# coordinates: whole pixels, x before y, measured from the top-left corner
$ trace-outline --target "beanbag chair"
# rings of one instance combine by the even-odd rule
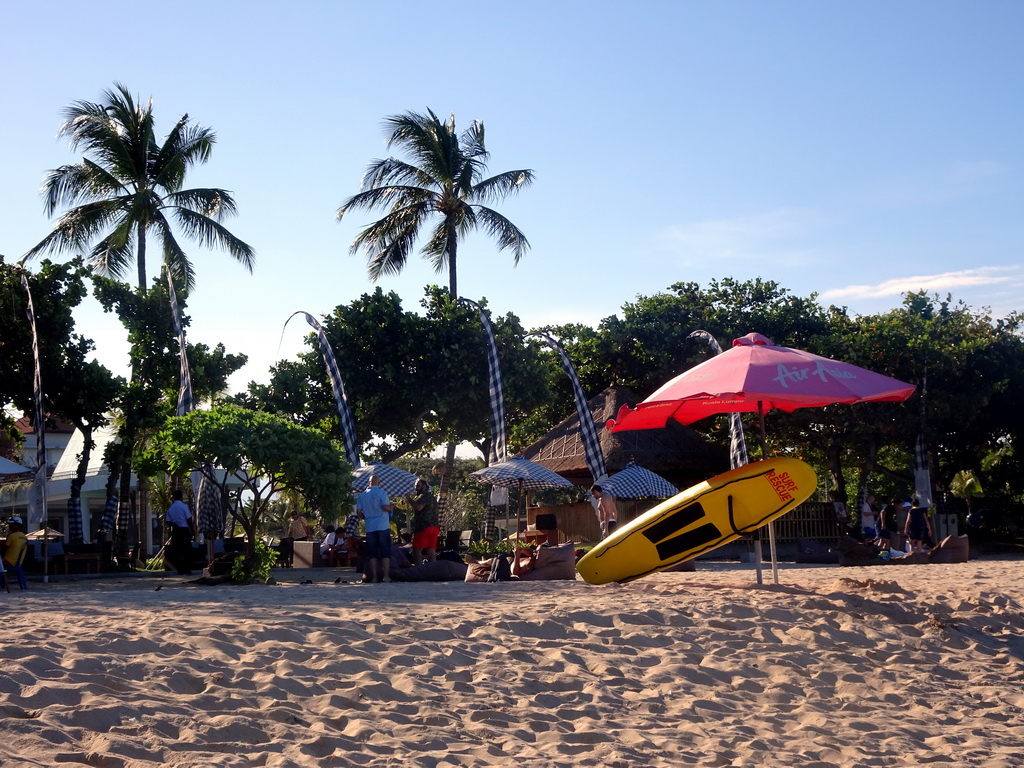
[[[393,569],[390,574],[393,581],[400,582],[441,581],[449,581],[464,580],[468,569],[464,563],[458,563],[447,560],[439,560],[415,566]]]
[[[933,550],[929,554],[929,561],[933,563],[946,564],[967,562],[969,558],[969,546],[968,535],[948,536]]]
[[[575,545],[572,541],[565,544],[557,546],[542,546],[537,549],[533,570],[518,577],[522,580],[575,580],[576,576],[575,557]]]

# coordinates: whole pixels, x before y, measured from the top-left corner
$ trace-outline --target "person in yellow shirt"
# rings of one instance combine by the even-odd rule
[[[9,520],[9,531],[3,556],[3,563],[5,568],[16,567],[20,558],[27,545],[27,538],[23,530],[24,525],[21,517],[15,516]]]

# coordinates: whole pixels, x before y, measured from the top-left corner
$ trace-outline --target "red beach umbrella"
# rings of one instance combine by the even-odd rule
[[[800,408],[868,402],[899,402],[909,398],[916,386],[856,366],[795,349],[777,346],[769,338],[757,333],[751,333],[734,341],[730,349],[703,362],[671,380],[634,408],[623,406],[615,418],[607,423],[608,431],[663,428],[671,418],[685,425],[709,416],[725,413],[757,412],[760,417],[760,435],[763,459],[766,446],[763,416],[766,411],[776,409],[791,412]],[[774,532],[769,524],[773,570],[778,581],[774,548]]]
[[[686,425],[715,414],[739,412],[765,412],[774,409],[790,412],[800,408],[866,402],[903,401],[913,393],[915,386],[856,366],[792,348],[777,346],[762,334],[752,333],[733,341],[730,349],[703,362],[671,380],[633,409],[623,406],[616,419],[608,422],[608,430],[663,428],[670,418]]]

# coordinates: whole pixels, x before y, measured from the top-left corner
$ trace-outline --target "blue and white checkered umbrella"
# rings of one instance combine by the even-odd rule
[[[603,490],[607,490],[612,496],[626,498],[641,498],[645,497],[668,498],[674,496],[678,493],[678,489],[661,476],[637,465],[631,461],[623,470],[617,473],[601,484]]]
[[[353,491],[362,492],[368,487],[371,475],[377,475],[380,480],[380,487],[392,498],[415,492],[416,476],[402,469],[380,462],[375,462],[353,469]]]
[[[573,487],[573,484],[548,468],[519,456],[515,456],[507,461],[492,465],[471,473],[470,477],[480,482],[504,487],[517,488],[529,490],[542,488],[563,487]]]
[[[504,487],[520,489],[520,498],[517,507],[517,532],[522,517],[524,504],[525,504],[523,490],[528,490],[557,487],[575,487],[572,483],[546,467],[528,460],[524,456],[518,455],[506,461],[495,464],[473,472],[469,476],[479,482]]]

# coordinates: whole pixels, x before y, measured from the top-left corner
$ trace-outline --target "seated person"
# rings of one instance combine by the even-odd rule
[[[290,518],[285,529],[285,536],[281,538],[279,550],[287,565],[291,566],[293,562],[294,546],[294,541],[307,541],[312,534],[312,530],[305,518],[299,515],[298,511],[293,509],[290,513]]]
[[[512,564],[511,573],[514,578],[520,578],[530,573],[534,570],[536,563],[536,547],[528,547],[526,548],[517,548]]]
[[[9,531],[3,556],[3,564],[5,568],[10,568],[17,567],[23,551],[27,548],[27,538],[24,532],[24,525],[21,516],[14,516],[9,521]]]
[[[339,543],[338,538],[344,534],[341,530],[336,530],[333,525],[327,525],[325,529],[326,533],[323,539],[320,543],[320,549],[321,557],[327,558],[332,547]]]
[[[575,546],[572,541],[555,547],[545,544],[535,548],[517,548],[515,557],[511,567],[511,578],[515,580],[572,580],[576,579],[575,556]],[[477,563],[466,557],[470,562],[465,581],[470,582],[487,581],[494,564],[494,558]],[[502,554],[497,557],[507,557]]]

